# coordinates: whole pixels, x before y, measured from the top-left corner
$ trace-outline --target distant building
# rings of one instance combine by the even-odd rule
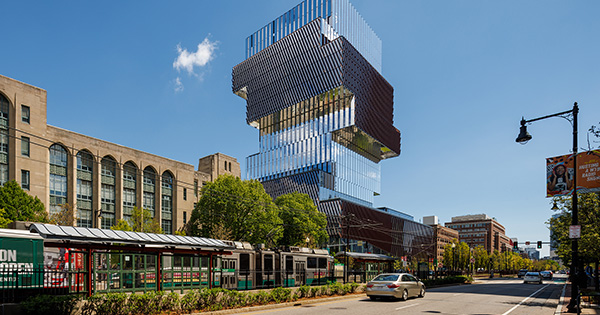
[[[523,251],[527,254],[529,258],[535,260],[539,260],[540,258],[540,252],[536,249],[532,247],[526,247],[528,248],[523,248]]]
[[[498,222],[485,214],[478,214],[474,215],[468,215],[452,217],[451,222],[445,223],[446,227],[459,231],[459,240],[468,244],[472,248],[481,245],[490,253],[496,250],[500,252],[511,250],[512,247],[510,238],[505,235],[505,228]]]
[[[438,220],[437,216],[427,216],[423,218],[423,223],[430,226],[434,229],[434,239],[435,245],[434,252],[434,256],[440,263],[443,259],[445,245],[452,243],[452,240],[456,239],[457,241],[459,238],[459,232],[456,230],[438,224]]]
[[[109,228],[120,219],[130,219],[134,207],[147,208],[166,233],[172,233],[186,224],[199,197],[199,190],[205,182],[212,181],[222,174],[230,174],[240,177],[240,166],[235,158],[219,153],[199,159],[198,170],[191,165],[56,127],[47,124],[47,91],[0,75],[0,185],[11,179],[17,181],[25,191],[41,200],[50,214],[61,211],[61,205],[68,204],[74,208],[75,226]],[[78,119],[93,119],[93,117],[81,117]]]

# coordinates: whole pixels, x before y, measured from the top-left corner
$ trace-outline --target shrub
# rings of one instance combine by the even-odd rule
[[[286,301],[290,301],[291,299],[291,289],[282,287],[278,287],[270,291],[271,299],[271,300],[275,302],[276,303],[280,303]]]
[[[310,296],[310,287],[306,285],[305,285],[298,287],[297,292],[299,297],[305,297],[305,298]]]
[[[21,303],[21,308],[25,314],[36,314],[65,315],[71,314],[75,309],[79,297],[72,295],[57,296],[49,295],[37,295],[29,298]]]

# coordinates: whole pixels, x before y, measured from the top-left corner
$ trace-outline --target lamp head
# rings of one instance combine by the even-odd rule
[[[521,121],[520,133],[516,139],[516,142],[520,143],[524,145],[525,144],[530,140],[532,139],[532,137],[527,131],[526,122],[523,117]]]

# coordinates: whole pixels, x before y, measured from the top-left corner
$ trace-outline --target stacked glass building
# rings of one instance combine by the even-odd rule
[[[381,76],[381,41],[348,0],[306,0],[246,38],[246,60],[233,68],[232,91],[247,101],[247,123],[259,130],[259,152],[247,158],[247,178],[260,180],[272,198],[295,191],[309,194],[319,209],[328,216],[328,230],[333,244],[347,237],[364,240],[384,252],[395,254],[407,254],[416,243],[429,243],[433,233],[430,227],[373,209],[373,198],[380,193],[381,172],[380,161],[400,155],[400,132],[393,125],[393,87]],[[404,229],[413,231],[409,241],[405,245]]]

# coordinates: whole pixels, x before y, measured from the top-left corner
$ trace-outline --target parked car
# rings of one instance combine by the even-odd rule
[[[519,279],[520,278],[523,277],[528,271],[527,269],[523,269],[519,270],[517,275]]]
[[[375,300],[378,298],[398,298],[404,301],[405,300],[412,296],[424,297],[425,293],[425,285],[417,278],[412,275],[405,273],[388,273],[379,275],[366,284],[366,294],[371,300]]]
[[[552,271],[541,271],[540,273],[543,279],[546,280],[552,280],[553,276],[553,275]]]
[[[543,282],[542,275],[539,273],[541,272],[527,272],[524,277],[524,283],[535,283],[542,284]]]

